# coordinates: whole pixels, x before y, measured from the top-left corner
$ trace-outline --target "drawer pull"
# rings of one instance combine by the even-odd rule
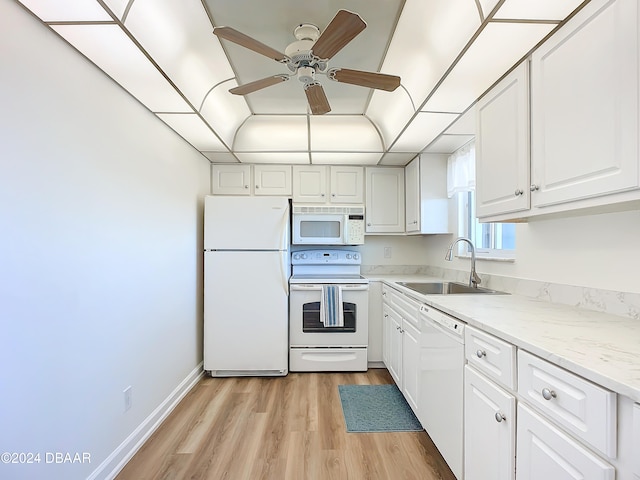
[[[486,356],[486,352],[482,350],[477,350],[476,354],[478,358],[482,358],[482,357]]]
[[[547,388],[543,388],[541,393],[542,393],[543,398],[546,400],[551,400],[552,398],[556,398],[557,396],[556,392]]]
[[[499,411],[495,413],[495,418],[498,423],[500,423],[504,420],[506,420],[506,416],[501,412]]]

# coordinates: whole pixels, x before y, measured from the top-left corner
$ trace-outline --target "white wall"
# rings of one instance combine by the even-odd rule
[[[32,452],[42,454],[40,465],[0,465],[0,478],[25,479],[86,479],[198,365],[202,358],[202,244],[202,196],[209,191],[209,163],[139,103],[13,1],[1,1],[0,6],[0,363],[0,452]],[[91,456],[91,464],[59,465],[45,463],[45,452],[88,452]],[[122,389],[132,385],[133,407],[125,413]]]
[[[512,263],[477,261],[478,274],[486,273],[524,279],[625,292],[640,293],[640,210],[586,215],[547,219],[537,219],[528,223],[516,225],[516,260]],[[433,236],[427,238],[428,264],[441,267],[469,271],[469,260],[459,258],[451,262],[444,261],[444,254],[453,236]]]

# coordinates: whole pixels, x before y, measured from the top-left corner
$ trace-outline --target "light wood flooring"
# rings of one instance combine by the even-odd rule
[[[190,392],[118,475],[116,480],[171,479],[278,479],[312,480],[319,479],[395,479],[456,480],[425,432],[361,433],[346,433],[337,385],[343,384],[382,384],[393,383],[386,369],[371,369],[365,373],[290,373],[287,377],[267,378],[205,378]]]

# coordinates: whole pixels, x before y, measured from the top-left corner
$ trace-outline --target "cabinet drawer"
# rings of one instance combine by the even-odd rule
[[[497,382],[514,391],[516,387],[515,375],[516,371],[516,347],[491,335],[487,334],[472,327],[467,326],[465,333],[465,353],[468,363],[480,370]]]
[[[552,420],[609,457],[616,458],[616,433],[617,429],[616,412],[616,394],[590,382],[576,375],[520,349],[518,353],[518,392],[523,400],[529,402]]]
[[[387,301],[400,315],[404,319],[417,328],[419,328],[419,313],[420,303],[389,287],[386,297]]]
[[[616,476],[614,467],[583,447],[570,437],[519,402],[518,407],[517,446],[517,463],[516,468],[518,480],[565,479],[613,480]]]

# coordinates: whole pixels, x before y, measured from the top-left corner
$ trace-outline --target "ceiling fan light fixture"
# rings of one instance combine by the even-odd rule
[[[311,84],[315,82],[315,69],[310,66],[302,66],[297,69],[297,77],[299,81],[306,85]]]

